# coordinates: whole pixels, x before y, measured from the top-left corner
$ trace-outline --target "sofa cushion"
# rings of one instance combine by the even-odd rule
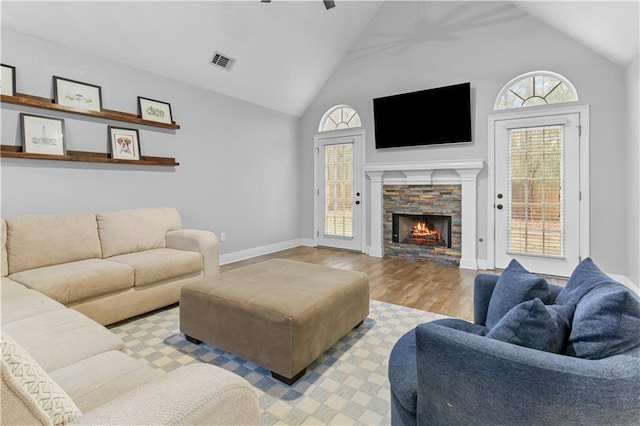
[[[112,350],[124,350],[124,345],[121,339],[102,326],[78,312],[70,309],[52,311],[2,325],[3,330],[10,334],[47,372],[59,369],[95,355]]]
[[[62,303],[67,304],[89,298],[98,296],[133,287],[134,277],[134,271],[132,267],[118,263],[109,262],[101,259],[84,260],[34,269],[10,275],[10,278],[19,282],[30,288],[38,291]]]
[[[14,297],[19,297],[34,293],[22,284],[15,281],[7,277],[0,277],[0,289],[2,297],[0,301],[4,302],[2,306],[4,308],[6,303]]]
[[[134,252],[166,247],[166,232],[181,229],[180,215],[175,208],[146,208],[144,209],[137,209],[98,213],[97,220],[103,258]]]
[[[109,351],[83,360],[63,368],[50,372],[50,376],[69,394],[82,412],[88,412],[144,384],[165,376],[160,370],[152,368],[140,360],[131,357],[119,351]]]
[[[0,220],[0,241],[1,245],[0,262],[0,273],[3,277],[8,275],[8,268],[6,246],[6,224],[4,220]]]
[[[456,318],[445,318],[432,321],[432,323],[473,334],[481,336],[485,336],[487,333],[487,327],[480,325],[464,320]]]
[[[567,355],[590,359],[598,359],[621,353],[640,345],[640,298],[636,294],[601,271],[591,258],[586,258],[576,267],[566,285],[561,291],[556,300],[557,303],[570,304],[576,305],[569,341],[566,351]]]
[[[10,274],[41,267],[81,260],[101,257],[101,251],[95,215],[91,213],[72,213],[74,214],[56,215],[21,216],[14,218],[6,219],[7,231],[7,240],[6,245],[8,257],[8,270]]]
[[[486,325],[489,330],[495,326],[512,308],[521,303],[538,297],[543,303],[547,304],[551,302],[552,296],[547,281],[527,271],[517,260],[513,259],[500,276],[497,282],[490,300],[487,313]]]
[[[586,294],[595,288],[602,286],[608,286],[612,284],[620,284],[601,271],[591,258],[586,258],[575,268],[566,284],[557,296],[556,303],[565,304],[572,304],[577,305]]]
[[[54,310],[61,310],[66,309],[65,306],[42,294],[36,291],[29,289],[23,285],[2,276],[0,288],[1,292],[0,300],[2,300],[1,319],[1,323],[5,324],[14,321],[37,315]]]
[[[162,378],[141,386],[84,415],[78,424],[97,425],[262,425],[256,391],[248,381],[225,369],[204,363],[195,363],[175,369]]]
[[[545,305],[540,299],[536,299],[524,302],[513,308],[487,333],[487,337],[530,348],[555,353],[562,353],[565,348],[574,310],[574,305]]]
[[[14,395],[24,403],[23,407],[13,405],[11,409],[30,413],[25,415],[24,420],[34,416],[50,424],[59,425],[71,423],[79,419],[82,414],[72,399],[42,368],[18,343],[4,332],[0,338],[0,345],[2,353],[2,374],[3,388],[6,386],[10,393]],[[4,417],[3,409],[3,423],[8,421]]]
[[[156,283],[165,280],[201,272],[203,267],[203,262],[202,255],[196,252],[186,251],[165,248],[161,248],[111,257],[107,261],[116,264],[123,264],[135,269],[135,275],[134,286],[139,287]]]
[[[582,297],[576,308],[566,354],[572,356],[589,359],[599,359],[623,353],[640,345],[640,300],[638,296],[622,284],[614,284],[595,288]]]

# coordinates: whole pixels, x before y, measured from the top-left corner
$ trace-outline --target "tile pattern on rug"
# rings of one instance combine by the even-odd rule
[[[288,386],[272,378],[268,370],[225,351],[207,344],[196,345],[188,342],[179,330],[179,306],[174,306],[117,324],[110,329],[124,341],[128,353],[154,367],[168,372],[181,366],[196,362],[204,362],[215,365],[242,376],[255,387],[262,412],[262,422],[266,425],[286,424],[291,425],[309,424],[359,425],[390,424],[390,399],[387,373],[389,353],[398,338],[418,324],[444,317],[436,314],[382,302],[371,300],[369,316],[360,327],[351,331],[309,366],[305,375],[292,386]]]

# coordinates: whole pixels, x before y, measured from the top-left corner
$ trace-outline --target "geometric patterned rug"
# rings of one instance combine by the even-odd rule
[[[387,371],[389,354],[396,341],[406,332],[421,323],[444,317],[436,314],[378,301],[370,300],[370,314],[361,326],[346,335],[308,367],[305,375],[290,387],[272,378],[268,370],[225,351],[207,344],[196,345],[188,342],[179,330],[179,306],[175,305],[115,325],[109,328],[123,340],[129,354],[144,361],[151,366],[168,372],[183,365],[199,362],[204,362],[218,366],[241,376],[251,383],[256,391],[262,412],[262,423],[266,425],[285,424],[289,425],[316,424],[347,425],[390,425],[390,398]]]

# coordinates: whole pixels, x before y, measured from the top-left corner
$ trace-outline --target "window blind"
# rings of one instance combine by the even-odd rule
[[[353,237],[353,146],[351,143],[343,144],[329,145],[325,146],[325,212],[324,231],[325,235],[330,235],[346,237]]]
[[[563,257],[565,232],[564,219],[563,174],[563,129],[560,125],[517,129],[510,129],[509,134],[509,165],[508,216],[509,220],[507,236],[509,254],[521,254],[551,257]]]

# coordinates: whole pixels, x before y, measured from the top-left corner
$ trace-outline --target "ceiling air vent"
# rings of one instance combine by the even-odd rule
[[[226,70],[229,71],[232,69],[236,61],[236,60],[228,56],[216,51],[214,54],[212,59],[210,63],[213,65]]]

